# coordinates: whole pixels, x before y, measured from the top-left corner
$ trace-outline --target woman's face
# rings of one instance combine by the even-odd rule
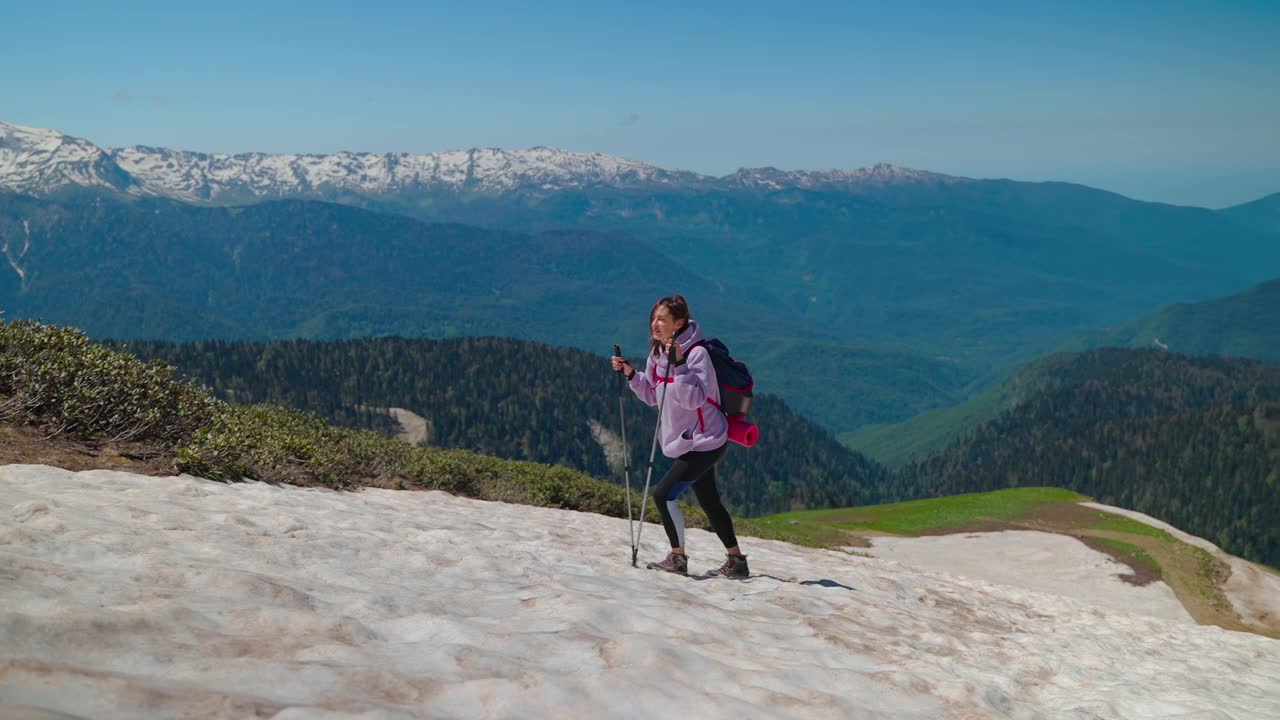
[[[651,324],[651,333],[654,339],[661,341],[665,341],[671,338],[676,333],[679,328],[679,322],[673,319],[668,308],[664,306],[659,306],[653,316]]]

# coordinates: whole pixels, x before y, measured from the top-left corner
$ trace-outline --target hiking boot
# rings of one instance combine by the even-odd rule
[[[727,554],[726,559],[720,568],[708,572],[707,576],[730,578],[746,578],[750,576],[750,573],[747,561],[747,556],[743,555]]]
[[[688,560],[687,555],[673,552],[669,552],[665,559],[660,562],[653,562],[648,564],[646,568],[687,575],[687,568]]]

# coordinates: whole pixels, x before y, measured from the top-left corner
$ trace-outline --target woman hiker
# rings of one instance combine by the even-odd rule
[[[676,461],[652,493],[672,549],[663,561],[648,564],[649,568],[687,575],[684,517],[676,501],[687,488],[692,487],[715,532],[726,549],[726,560],[719,569],[710,571],[709,575],[736,578],[749,577],[747,559],[740,551],[730,515],[722,504],[716,486],[715,466],[724,456],[728,447],[728,422],[720,410],[720,390],[710,356],[705,346],[694,346],[704,338],[698,326],[691,318],[687,302],[680,294],[662,298],[653,306],[650,316],[651,348],[644,373],[640,373],[622,357],[612,357],[614,371],[625,371],[631,388],[640,399],[651,406],[659,405],[660,384],[667,384],[660,425],[660,443],[664,454]],[[669,352],[675,347],[675,362],[671,365]]]

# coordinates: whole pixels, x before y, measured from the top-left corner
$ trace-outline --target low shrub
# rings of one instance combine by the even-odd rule
[[[217,412],[219,404],[208,391],[190,382],[176,381],[172,367],[158,361],[144,363],[127,354],[115,352],[93,342],[78,330],[27,321],[0,322],[0,396],[0,420],[40,423],[51,437],[66,433],[81,437],[111,441],[133,440],[171,446],[185,441],[196,429],[208,424]]]

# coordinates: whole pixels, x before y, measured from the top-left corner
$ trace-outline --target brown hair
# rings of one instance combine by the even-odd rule
[[[691,317],[687,301],[682,295],[677,294],[660,298],[654,305],[651,311],[649,321],[651,327],[657,311],[660,307],[665,307],[675,322],[684,322],[675,333],[677,335],[689,326]],[[652,353],[655,357],[660,354],[662,345],[659,341],[651,339]]]

